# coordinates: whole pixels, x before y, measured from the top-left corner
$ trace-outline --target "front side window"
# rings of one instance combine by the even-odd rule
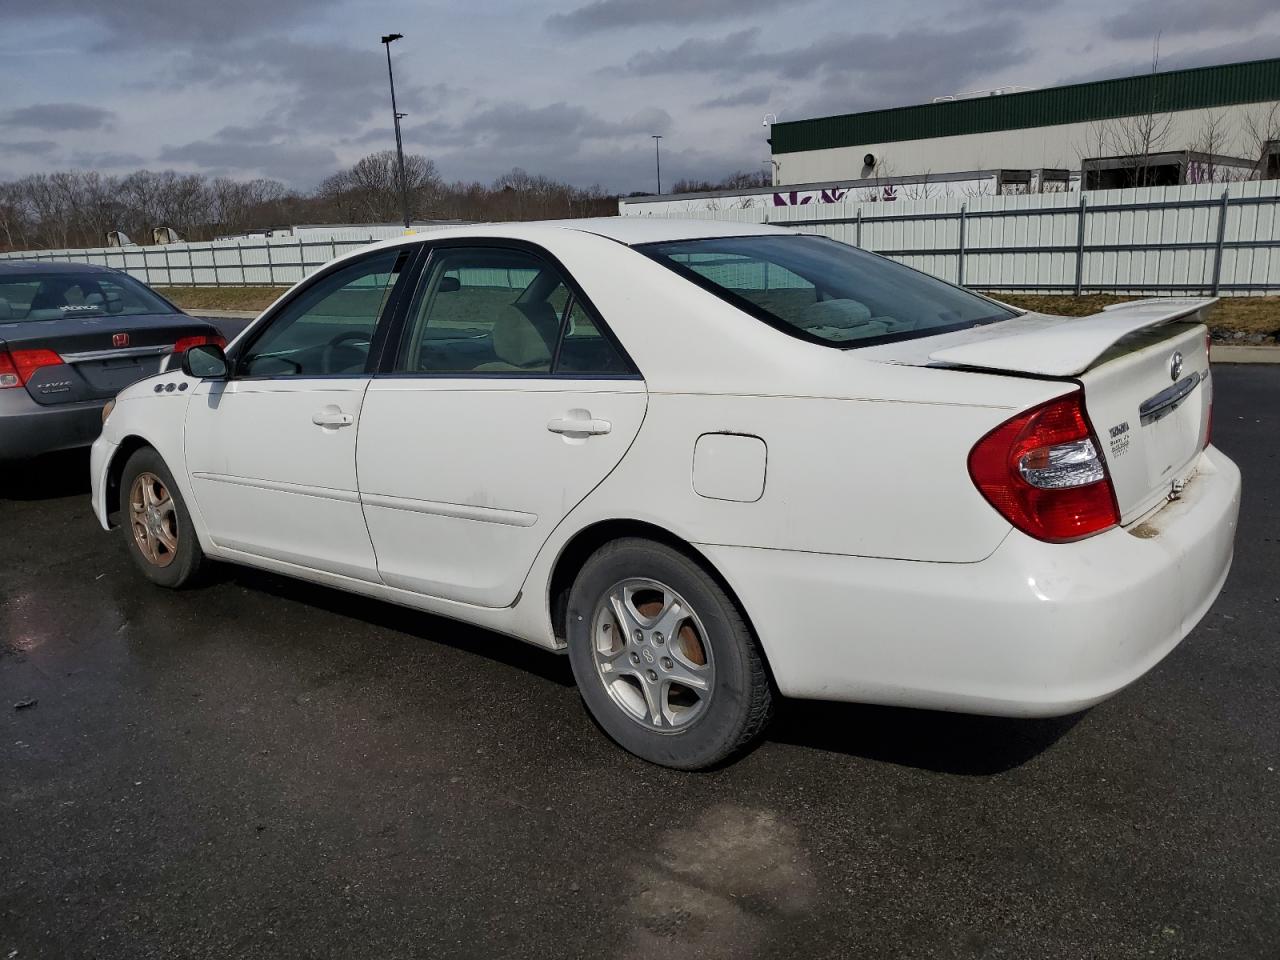
[[[601,374],[629,372],[629,367],[610,340],[604,337],[554,266],[530,252],[495,248],[445,248],[433,252],[418,300],[411,310],[396,369],[399,373],[544,375],[555,373]]]
[[[237,364],[239,375],[251,377],[301,377],[361,374],[366,371],[373,334],[398,278],[405,254],[394,249],[363,259],[317,281],[280,309],[261,336],[251,343]]]
[[[91,317],[111,316],[122,317],[174,313],[173,308],[141,283],[124,274],[100,273],[51,272],[46,274],[28,274],[0,278],[0,320],[50,320],[76,316]]]
[[[802,338],[839,347],[852,347],[932,335],[1012,318],[1016,314],[994,302],[897,263],[825,238],[793,235],[724,238],[647,244],[638,249],[685,277],[774,326]]]

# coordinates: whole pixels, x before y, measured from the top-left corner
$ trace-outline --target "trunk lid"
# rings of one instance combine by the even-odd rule
[[[1131,523],[1170,496],[1185,480],[1207,440],[1212,400],[1205,315],[1217,298],[1158,298],[1117,305],[1084,318],[1063,318],[1034,314],[936,339],[931,346],[917,339],[908,350],[876,349],[885,362],[946,367],[1077,382],[1083,386],[1085,407],[1110,473],[1123,525]]]
[[[108,399],[128,385],[158,372],[165,357],[171,353],[178,339],[188,336],[210,336],[218,334],[213,326],[184,314],[79,317],[71,316],[46,320],[0,323],[0,350],[53,350],[64,362],[36,369],[26,384],[27,391],[38,404],[45,405]]]

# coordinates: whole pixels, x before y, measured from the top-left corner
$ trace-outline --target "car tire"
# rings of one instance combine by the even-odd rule
[[[152,582],[168,588],[181,588],[194,580],[205,558],[184,500],[167,465],[156,450],[145,446],[131,455],[125,465],[120,481],[120,518],[129,553],[138,569]]]
[[[684,771],[710,767],[745,749],[764,730],[772,714],[773,690],[759,646],[736,603],[698,561],[669,546],[638,537],[616,540],[598,549],[581,568],[569,593],[567,631],[568,651],[577,686],[592,717],[613,740],[635,755],[653,763]]]

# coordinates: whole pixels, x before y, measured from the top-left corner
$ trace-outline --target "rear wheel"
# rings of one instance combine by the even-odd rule
[[[171,474],[160,455],[153,448],[142,448],[131,455],[124,468],[120,486],[120,507],[121,523],[128,539],[128,549],[136,565],[153,583],[172,588],[182,587],[194,578],[203,560],[203,555],[186,507]]]
[[[605,732],[629,751],[651,762],[680,769],[696,769],[713,765],[749,745],[764,728],[771,714],[772,694],[761,654],[736,604],[697,562],[668,546],[643,539],[624,539],[604,546],[587,560],[570,592],[568,628],[569,653],[576,680],[587,707]]]

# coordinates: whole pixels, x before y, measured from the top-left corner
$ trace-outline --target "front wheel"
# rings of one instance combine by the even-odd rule
[[[651,762],[679,769],[700,769],[721,761],[749,745],[766,726],[772,709],[772,693],[761,653],[739,609],[716,581],[696,561],[663,544],[636,538],[608,543],[589,558],[570,590],[568,628],[569,653],[575,679],[588,709],[604,731],[627,750]]]
[[[154,583],[171,588],[183,587],[194,578],[204,558],[187,509],[171,473],[157,451],[148,447],[137,450],[131,455],[123,470],[120,487],[120,514],[131,557],[144,575]]]

